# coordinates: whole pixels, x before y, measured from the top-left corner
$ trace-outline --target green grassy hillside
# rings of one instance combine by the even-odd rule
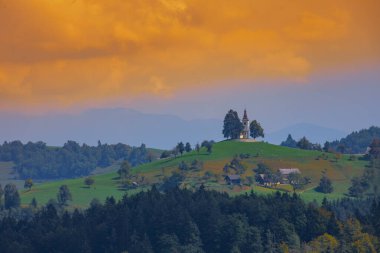
[[[127,192],[130,194],[147,188],[156,183],[160,183],[174,171],[179,171],[178,166],[181,161],[190,163],[196,159],[204,162],[203,169],[187,171],[185,180],[181,186],[194,189],[203,184],[209,189],[228,192],[230,194],[239,194],[253,190],[259,193],[269,193],[276,190],[248,184],[247,178],[255,176],[253,170],[261,162],[276,170],[281,167],[294,167],[299,168],[303,176],[311,177],[312,181],[305,189],[300,191],[301,195],[307,200],[321,200],[325,196],[331,198],[343,197],[349,186],[351,177],[361,175],[366,164],[361,160],[350,161],[349,156],[343,155],[337,161],[332,153],[321,158],[323,152],[301,150],[278,146],[259,142],[255,143],[246,143],[231,141],[225,141],[214,144],[213,153],[209,154],[203,149],[199,154],[195,151],[183,155],[178,157],[159,160],[133,168],[133,174],[138,175],[138,179],[142,182],[140,187],[127,191],[120,187],[120,181],[116,172],[98,175],[94,175],[95,184],[89,188],[85,187],[82,178],[57,181],[35,185],[31,191],[22,191],[22,204],[26,205],[35,197],[40,204],[45,203],[52,198],[56,199],[56,194],[60,185],[67,184],[74,198],[70,205],[77,207],[86,207],[94,197],[102,201],[108,196],[119,198]],[[223,179],[223,168],[225,164],[231,161],[234,156],[242,153],[250,154],[250,158],[241,160],[246,170],[242,177],[245,182],[243,186],[228,186]],[[335,190],[332,194],[325,195],[317,192],[313,188],[318,184],[322,170],[327,170],[327,175],[333,182]],[[291,190],[289,186],[278,186],[278,190]]]

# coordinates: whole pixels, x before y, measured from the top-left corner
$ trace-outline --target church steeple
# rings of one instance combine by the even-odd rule
[[[248,120],[247,112],[245,108],[244,111],[243,121],[246,120]]]
[[[241,139],[248,139],[249,137],[249,120],[248,118],[246,108],[244,111],[244,114],[242,119],[243,129],[240,136]]]

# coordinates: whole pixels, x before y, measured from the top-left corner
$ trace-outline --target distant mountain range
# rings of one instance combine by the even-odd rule
[[[134,110],[117,108],[118,109],[99,109],[89,110],[79,114],[68,115],[64,114],[37,116],[11,115],[7,114],[0,115],[0,141],[20,140],[24,142],[29,141],[43,141],[50,145],[60,146],[68,140],[72,140],[91,145],[96,145],[98,140],[104,143],[124,143],[135,146],[141,145],[143,143],[149,147],[164,148],[172,148],[180,141],[188,141],[192,143],[200,142],[206,139],[221,140],[222,126],[220,120],[193,120],[187,121],[176,116],[151,114],[142,113]]]
[[[49,145],[60,146],[68,140],[72,140],[82,143],[86,143],[90,145],[95,145],[99,139],[103,143],[117,143],[121,142],[131,145],[137,146],[144,142],[148,147],[154,147],[167,149],[173,147],[178,141],[188,141],[193,144],[206,140],[212,139],[218,141],[223,139],[222,132],[222,119],[214,119],[184,120],[177,116],[142,113],[131,109],[117,108],[115,109],[99,109],[89,110],[79,114],[63,114],[36,116],[31,116],[8,114],[0,114],[0,141],[20,140],[24,142],[31,141],[44,141]],[[310,124],[297,124],[272,133],[267,133],[265,140],[271,143],[278,144],[285,139],[290,132],[296,140],[306,135],[311,141],[322,143],[327,140],[329,141],[339,139],[347,135],[345,132],[337,130],[317,126]]]
[[[319,126],[313,124],[303,123],[299,123],[268,134],[267,133],[266,140],[267,141],[274,144],[279,144],[287,138],[288,134],[292,135],[293,139],[298,140],[303,137],[306,136],[311,142],[323,144],[326,141],[332,141],[340,139],[348,135],[348,133],[340,130]]]

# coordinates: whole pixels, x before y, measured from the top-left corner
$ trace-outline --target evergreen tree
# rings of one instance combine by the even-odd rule
[[[301,149],[310,150],[312,147],[312,145],[309,140],[305,137],[304,137],[300,139],[297,144],[297,147]]]
[[[253,120],[250,124],[250,136],[255,139],[259,137],[263,137],[264,139],[264,129],[261,127],[260,123],[255,120]]]
[[[369,189],[369,183],[364,179],[363,181],[363,178],[355,177],[351,179],[351,185],[349,189],[349,195],[353,197],[363,197],[365,192]]]
[[[372,167],[376,168],[380,168],[380,139],[374,139],[369,147],[369,153],[368,153],[370,158],[371,164]]]
[[[3,205],[3,199],[4,191],[1,184],[0,185],[0,211],[2,209]]]
[[[265,241],[264,246],[264,252],[268,253],[272,253],[276,252],[276,248],[274,244],[274,236],[271,232],[271,231],[267,229],[265,233],[265,238],[264,236]]]
[[[152,253],[155,251],[153,251],[151,243],[146,233],[142,239],[134,232],[131,237],[131,243],[130,248],[128,252],[135,253],[142,253],[140,252],[148,253]]]
[[[184,146],[183,142],[181,142],[177,144],[177,147],[180,154],[182,155],[185,150],[185,144]]]
[[[292,138],[291,134],[288,134],[288,136],[286,140],[281,143],[281,146],[284,146],[294,148],[298,147],[297,146],[297,142]]]
[[[319,183],[318,187],[315,189],[319,192],[325,193],[331,193],[333,192],[333,188],[331,180],[327,177],[325,169],[322,173],[322,176]]]
[[[189,142],[188,141],[185,145],[185,151],[188,152],[192,151],[192,148]]]
[[[330,152],[330,144],[327,140],[324,144],[323,149],[324,152]]]
[[[243,125],[239,117],[237,112],[232,110],[229,110],[224,119],[223,132],[224,137],[230,139],[238,139],[240,136],[241,132],[243,129]]]
[[[20,205],[20,198],[19,193],[15,184],[11,183],[9,184],[7,184],[4,188],[4,205],[6,209],[14,208],[18,208]]]
[[[201,148],[198,142],[195,147],[195,149],[199,155],[200,149]]]
[[[72,200],[72,196],[70,191],[67,185],[61,185],[57,194],[57,198],[58,204],[62,206],[67,205],[67,201]]]
[[[332,149],[338,151],[338,146],[340,145],[344,145],[345,149],[345,153],[357,154],[361,153],[365,153],[368,147],[370,146],[374,139],[380,139],[380,127],[376,127],[372,126],[372,127],[358,131],[355,131],[348,135],[347,137],[343,138],[339,141],[334,141],[330,143],[331,150]]]
[[[36,209],[38,205],[37,201],[33,196],[33,198],[29,205],[31,208]]]

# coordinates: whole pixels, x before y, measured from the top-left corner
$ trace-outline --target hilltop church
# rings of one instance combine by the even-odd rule
[[[240,135],[240,139],[249,139],[249,128],[250,128],[249,124],[249,120],[248,118],[246,109],[245,108],[243,117],[242,119],[243,129]]]

